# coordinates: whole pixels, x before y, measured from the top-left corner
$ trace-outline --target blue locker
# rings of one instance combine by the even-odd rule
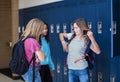
[[[115,82],[119,82],[120,81],[120,77],[119,79],[120,75],[119,75],[120,71],[119,68],[120,70],[120,63],[119,65],[120,59],[120,37],[119,39],[120,35],[120,27],[119,29],[120,25],[120,4],[119,6],[120,2],[119,0],[112,0],[112,12],[113,10],[112,14],[112,18],[113,30],[111,35],[112,37],[112,52],[113,50],[111,57],[112,57],[111,60],[111,68],[110,66],[111,70],[110,68],[111,73],[110,71],[111,75],[111,80],[113,81],[114,79]]]
[[[97,13],[97,19],[98,23],[100,21],[102,24],[102,33],[97,36],[99,36],[98,39],[100,42],[101,49],[102,53],[101,54],[97,59],[97,69],[96,67],[98,77],[97,78],[99,82],[101,81],[102,82],[110,82],[110,73],[109,75],[110,71],[110,60],[109,62],[110,58],[109,60],[110,56],[111,46],[110,44],[111,40],[111,33],[109,29],[110,29],[111,22],[110,17],[111,19],[111,14],[109,14],[110,12],[110,5],[107,3],[102,3],[98,4],[98,5],[96,9]],[[97,27],[98,29],[98,26]]]
[[[19,25],[21,28],[26,25],[28,21],[32,18],[39,18],[47,22],[49,26],[50,34],[50,43],[52,58],[55,65],[55,73],[54,82],[68,82],[68,75],[67,71],[68,71],[66,63],[66,59],[67,53],[64,52],[62,48],[62,46],[59,39],[59,33],[64,31],[65,28],[66,32],[71,32],[71,24],[75,19],[80,18],[85,18],[88,22],[88,23],[91,28],[98,43],[100,47],[102,52],[101,53],[99,56],[96,56],[96,65],[92,71],[90,71],[90,77],[91,82],[118,82],[120,81],[119,76],[120,78],[119,72],[120,74],[120,64],[119,66],[120,58],[120,33],[120,27],[119,29],[120,23],[120,1],[118,0],[64,0],[64,1],[56,3],[49,4],[45,5],[28,8],[19,10]]]

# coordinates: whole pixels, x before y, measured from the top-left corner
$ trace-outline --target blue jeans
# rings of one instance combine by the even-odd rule
[[[24,82],[32,82],[33,76],[33,68],[34,67],[30,66],[28,71],[23,75],[22,74],[22,78],[26,81]],[[35,82],[41,82],[41,80],[39,72],[39,68],[36,68],[35,66]]]
[[[69,76],[69,82],[90,82],[89,77],[89,71],[87,67],[86,69],[80,70],[75,70],[69,69],[69,74],[68,72]]]

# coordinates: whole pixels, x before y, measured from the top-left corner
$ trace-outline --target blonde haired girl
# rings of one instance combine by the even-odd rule
[[[26,26],[26,28],[22,35],[21,36],[22,40],[26,40],[24,42],[25,51],[27,60],[28,60],[29,63],[34,55],[35,53],[35,60],[36,58],[35,65],[35,78],[34,76],[35,81],[33,82],[41,82],[39,71],[39,66],[40,68],[39,63],[40,61],[44,61],[45,57],[44,53],[41,51],[39,41],[40,43],[39,38],[41,35],[45,25],[43,21],[36,18],[32,19],[31,19]],[[23,75],[22,76],[25,81],[26,82],[32,82],[33,78],[33,62],[32,62],[29,67],[29,70]]]

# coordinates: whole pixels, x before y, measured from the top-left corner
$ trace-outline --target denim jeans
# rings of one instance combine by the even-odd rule
[[[24,82],[32,82],[33,76],[33,68],[34,67],[30,66],[28,71],[23,75],[22,74],[22,78],[26,81]],[[35,82],[41,82],[41,80],[39,72],[39,68],[36,68],[35,66]]]
[[[90,82],[89,79],[89,71],[87,67],[86,69],[80,70],[75,70],[69,69],[69,74],[68,72],[69,76],[69,82]]]

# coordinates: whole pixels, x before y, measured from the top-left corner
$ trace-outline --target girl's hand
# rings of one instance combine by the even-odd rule
[[[94,39],[93,34],[93,32],[92,31],[88,31],[87,34],[90,40]]]
[[[92,31],[88,31],[87,34],[92,43],[93,44],[89,47],[97,54],[100,54],[101,52],[99,46],[96,41],[93,35]]]
[[[51,73],[52,79],[54,79],[54,70],[52,70]]]
[[[37,55],[35,55],[36,61],[38,64],[40,61]]]

